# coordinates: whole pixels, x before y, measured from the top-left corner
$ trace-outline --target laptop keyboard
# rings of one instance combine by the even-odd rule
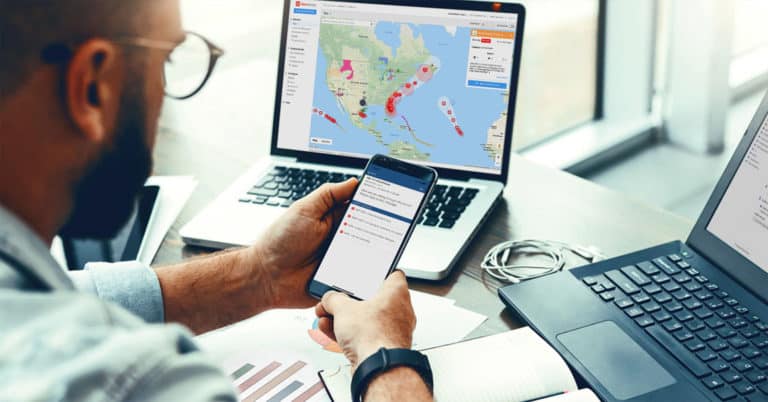
[[[276,166],[259,180],[248,192],[239,198],[239,202],[258,205],[265,205],[276,207],[288,208],[296,201],[304,197],[325,183],[341,182],[356,176],[339,172],[296,168],[294,167]],[[454,186],[436,185],[423,214],[417,219],[417,223],[426,226],[438,227],[446,229],[452,228],[478,193],[477,189]]]
[[[678,255],[669,255],[586,278],[582,281],[606,303],[612,303],[655,339],[721,400],[739,400],[768,401],[768,325],[764,318],[753,314],[737,300],[701,274],[684,259]]]
[[[288,208],[296,201],[304,197],[325,183],[333,183],[342,182],[350,178],[357,176],[336,172],[301,169],[293,167],[276,166],[259,180],[244,196],[238,200],[242,203],[248,203]]]
[[[452,228],[478,193],[477,189],[454,186],[436,185],[424,211],[417,223],[427,226],[436,226],[448,229]]]

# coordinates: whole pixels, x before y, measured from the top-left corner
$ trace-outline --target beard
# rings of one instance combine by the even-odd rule
[[[147,141],[146,108],[142,91],[133,88],[143,88],[143,85],[129,85],[122,97],[118,114],[113,146],[92,166],[75,190],[73,210],[66,224],[62,227],[60,234],[65,237],[79,239],[106,239],[114,237],[130,218],[136,205],[137,197],[152,169],[152,156]],[[130,82],[143,83],[143,80],[130,79]]]

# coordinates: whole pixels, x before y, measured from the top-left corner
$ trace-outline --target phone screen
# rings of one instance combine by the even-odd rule
[[[363,300],[369,299],[375,295],[399,256],[422,203],[435,179],[433,175],[417,177],[379,165],[371,164],[367,169],[352,200],[337,230],[315,275],[314,280],[329,287]]]

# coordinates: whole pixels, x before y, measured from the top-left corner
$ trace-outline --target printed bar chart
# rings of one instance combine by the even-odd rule
[[[323,391],[324,387],[321,381],[318,381],[311,387],[296,397],[292,402],[306,402],[316,395]]]
[[[235,364],[227,365],[230,375],[239,394],[239,399],[243,402],[280,402],[284,401],[301,402],[315,402],[328,400],[322,384],[317,375],[317,370],[307,363],[299,358],[286,356],[268,356],[272,359],[264,359],[265,356],[260,356],[254,359],[240,358]]]
[[[307,364],[303,362],[296,362],[271,380],[259,388],[244,399],[244,402],[253,402],[257,401],[264,396],[294,375]],[[273,402],[273,400],[269,398],[269,402]]]
[[[257,383],[277,369],[281,363],[273,362],[267,366],[250,377],[238,387],[238,388],[241,393]]]
[[[256,368],[254,366],[248,363],[246,363],[234,372],[232,373],[231,377],[235,380],[239,379],[241,377],[248,372],[254,368]]]

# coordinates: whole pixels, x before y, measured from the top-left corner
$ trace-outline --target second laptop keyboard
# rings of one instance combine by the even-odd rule
[[[250,190],[239,198],[239,202],[251,204],[286,208],[316,189],[325,183],[333,183],[342,182],[356,176],[339,172],[298,168],[282,166],[276,166],[253,185]],[[423,214],[416,220],[419,224],[447,229],[453,228],[457,221],[462,215],[478,193],[478,189],[455,186],[436,185]]]
[[[754,314],[737,300],[706,277],[679,255],[673,254],[617,269],[595,276],[584,278],[583,282],[606,303],[612,303],[623,312],[678,360],[709,389],[722,400],[733,400],[768,401],[768,324],[765,319]]]

